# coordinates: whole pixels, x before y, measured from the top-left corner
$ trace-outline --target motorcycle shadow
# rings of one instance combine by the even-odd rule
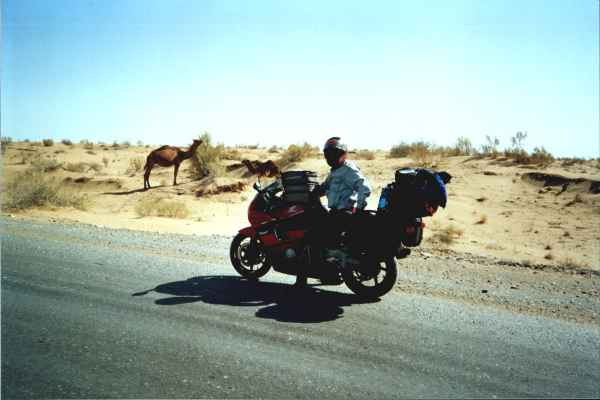
[[[271,319],[283,322],[310,323],[330,321],[341,317],[344,312],[343,307],[359,304],[375,302],[380,300],[364,300],[355,295],[326,290],[310,285],[302,289],[295,288],[288,284],[250,280],[235,276],[199,276],[180,281],[171,282],[159,285],[152,289],[142,292],[134,293],[133,296],[141,296],[153,291],[172,296],[156,300],[154,304],[170,306],[201,301],[208,304],[263,307],[256,310],[255,317]]]

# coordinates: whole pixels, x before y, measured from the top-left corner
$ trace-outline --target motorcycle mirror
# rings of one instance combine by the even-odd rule
[[[257,190],[255,191],[260,192],[261,188],[261,186],[259,182],[255,182],[253,186],[254,190]]]

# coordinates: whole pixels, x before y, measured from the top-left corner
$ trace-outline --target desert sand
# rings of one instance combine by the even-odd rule
[[[546,167],[515,164],[503,158],[445,157],[438,156],[429,160],[430,167],[450,172],[454,180],[448,185],[449,197],[448,206],[426,221],[424,248],[430,251],[468,253],[523,263],[600,270],[600,195],[591,182],[600,181],[600,170],[596,160],[570,164],[558,160]],[[19,211],[3,209],[3,213],[15,218],[40,219],[64,222],[72,221],[113,228],[202,235],[208,234],[232,235],[248,224],[246,212],[253,195],[252,183],[257,179],[242,168],[215,178],[193,179],[190,173],[191,161],[184,161],[179,173],[177,186],[172,186],[173,168],[155,168],[150,178],[153,189],[143,191],[143,171],[131,169],[132,159],[143,159],[155,147],[131,146],[127,147],[68,145],[59,143],[46,147],[36,143],[17,142],[8,145],[3,156],[3,180],[11,179],[18,172],[29,168],[34,160],[55,160],[59,163],[95,163],[101,167],[72,173],[62,168],[46,173],[61,180],[66,189],[88,195],[90,206],[84,210],[69,208],[37,208]],[[381,188],[393,180],[395,169],[406,166],[418,166],[417,162],[409,158],[387,159],[387,151],[377,151],[373,160],[360,159],[355,160],[369,179],[373,190],[368,207],[375,210]],[[158,197],[184,203],[190,212],[186,218],[172,218],[137,215],[135,206],[151,197]],[[321,180],[325,178],[328,168],[322,157],[316,156],[291,165],[285,169],[306,169],[318,172]],[[279,153],[263,149],[237,148],[238,157],[254,160],[277,160]],[[556,175],[575,180],[565,186],[562,182],[547,181]],[[232,184],[246,186],[240,191],[218,193]],[[454,237],[450,244],[443,240],[453,231]],[[232,165],[239,160],[222,160],[223,164]]]

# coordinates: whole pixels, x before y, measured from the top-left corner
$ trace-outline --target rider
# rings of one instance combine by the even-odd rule
[[[319,196],[327,195],[329,212],[319,231],[320,237],[317,241],[328,247],[335,247],[334,242],[348,226],[353,215],[367,206],[367,199],[371,193],[371,189],[367,179],[352,161],[347,160],[347,145],[341,141],[340,137],[332,137],[326,141],[323,151],[326,162],[331,168],[330,173],[322,184],[316,189]],[[301,286],[306,284],[306,276],[297,275],[296,285]]]

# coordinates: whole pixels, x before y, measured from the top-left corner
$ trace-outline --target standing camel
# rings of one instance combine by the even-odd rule
[[[197,148],[202,142],[201,140],[194,140],[192,144],[186,152],[180,148],[166,145],[154,150],[147,156],[147,160],[143,170],[145,170],[144,177],[144,189],[150,188],[149,176],[153,167],[157,164],[160,166],[165,167],[174,166],[174,176],[173,185],[177,185],[176,179],[181,162],[192,157],[195,153]]]

